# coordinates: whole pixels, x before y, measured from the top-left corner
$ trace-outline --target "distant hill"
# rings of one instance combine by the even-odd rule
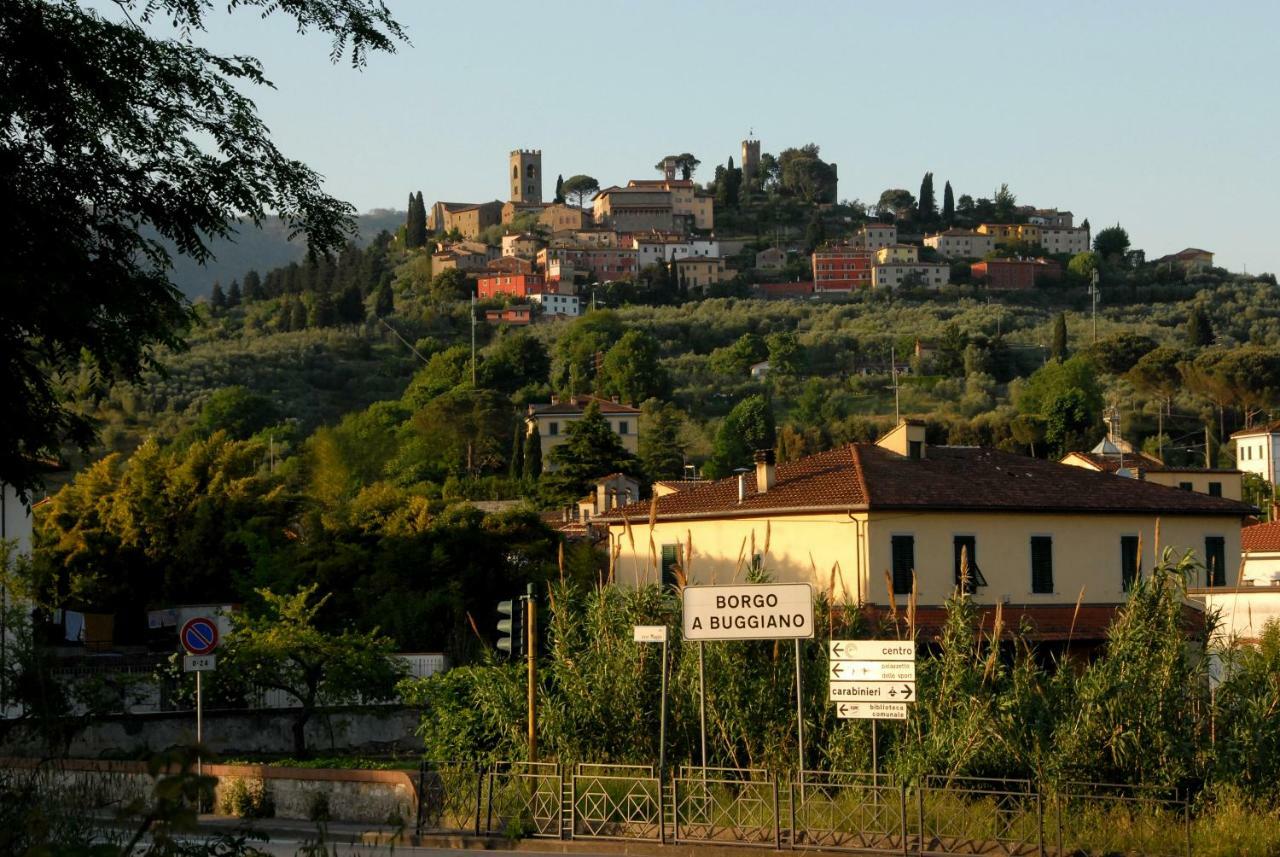
[[[187,297],[193,300],[207,296],[215,281],[221,282],[224,288],[234,279],[241,278],[250,268],[261,272],[302,259],[306,251],[305,241],[287,241],[285,224],[273,216],[259,229],[244,226],[234,240],[218,240],[211,243],[215,258],[203,267],[187,257],[174,255],[173,280]],[[405,211],[375,209],[357,217],[358,243],[366,244],[383,229],[393,232],[405,222]]]

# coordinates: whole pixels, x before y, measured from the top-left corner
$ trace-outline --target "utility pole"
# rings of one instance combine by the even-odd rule
[[[470,309],[471,335],[471,383],[474,390],[477,384],[476,361],[476,332],[475,295],[472,295]]]
[[[527,679],[528,731],[528,753],[530,762],[537,762],[536,719],[536,645],[537,641],[536,620],[536,603],[534,595],[534,586],[531,582],[527,587],[526,605],[527,617],[526,629]]]
[[[1099,276],[1096,268],[1092,271],[1091,280],[1090,293],[1092,301],[1092,339],[1095,344],[1097,341],[1097,320],[1096,311],[1099,292],[1098,288]]]
[[[896,363],[896,346],[891,344],[891,367],[892,389],[894,390],[895,402],[895,425],[900,421],[900,386],[898,382]]]

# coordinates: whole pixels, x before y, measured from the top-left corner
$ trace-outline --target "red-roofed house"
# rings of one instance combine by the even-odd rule
[[[1184,250],[1156,259],[1156,264],[1165,264],[1195,270],[1207,269],[1213,266],[1214,253],[1196,248],[1185,248]]]
[[[1240,556],[1240,523],[1253,509],[1244,503],[988,449],[927,445],[923,424],[905,421],[875,444],[851,444],[774,467],[771,454],[761,455],[754,471],[657,497],[654,529],[635,538],[637,553],[632,563],[623,522],[648,530],[649,503],[632,504],[598,519],[609,526],[611,549],[623,552],[615,568],[622,583],[641,584],[675,577],[669,562],[655,569],[647,558],[649,538],[676,559],[690,546],[693,560],[684,573],[695,584],[740,582],[753,558],[777,581],[809,581],[820,591],[872,611],[885,609],[893,598],[901,609],[915,586],[920,608],[941,608],[959,582],[961,553],[968,559],[974,599],[988,611],[1002,603],[1006,623],[1016,626],[1024,616],[1047,639],[1066,639],[1077,600],[1092,629],[1075,628],[1075,639],[1099,639],[1138,567],[1150,569],[1158,551],[1170,546],[1208,559],[1211,572],[1199,578],[1216,586],[1234,584]]]

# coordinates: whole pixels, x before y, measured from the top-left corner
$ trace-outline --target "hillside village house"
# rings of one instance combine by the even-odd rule
[[[812,256],[812,265],[815,292],[837,291],[848,292],[858,288],[871,286],[872,282],[872,255],[870,251],[853,245],[835,245],[817,249]]]
[[[989,289],[1020,290],[1030,290],[1041,282],[1061,279],[1061,267],[1056,260],[1035,258],[1037,259],[993,259],[976,262],[970,265],[971,276],[974,280],[985,283]]]
[[[1212,267],[1214,254],[1212,252],[1196,248],[1187,248],[1176,253],[1164,256],[1156,260],[1157,264],[1164,264],[1192,270],[1204,270]]]
[[[896,224],[887,224],[876,222],[869,222],[860,227],[858,235],[859,241],[863,248],[869,251],[875,251],[881,248],[897,244],[898,240]]]
[[[919,261],[919,249],[916,245],[904,244],[891,244],[879,248],[874,251],[875,264],[885,264],[897,262],[906,262],[913,263]]]
[[[1255,474],[1274,486],[1277,480],[1276,465],[1277,457],[1280,453],[1280,420],[1264,423],[1238,431],[1230,435],[1235,444],[1235,457],[1237,467],[1243,472]]]
[[[721,282],[731,276],[726,270],[723,258],[689,257],[676,259],[672,261],[672,268],[679,282],[686,287],[701,288]]]
[[[559,316],[569,318],[577,318],[581,313],[581,301],[578,296],[551,292],[546,292],[539,294],[529,294],[529,299],[532,304],[539,306],[544,316]]]
[[[940,256],[949,259],[981,258],[994,250],[994,240],[991,236],[968,230],[954,228],[933,234],[927,234],[923,240],[924,246],[934,249]]]
[[[553,394],[550,404],[529,404],[526,417],[526,431],[532,433],[536,427],[539,434],[544,470],[554,470],[548,457],[551,450],[565,441],[567,425],[581,419],[588,405],[594,402],[626,450],[634,454],[638,453],[639,422],[640,412],[638,408],[609,399],[586,395],[580,395],[563,399]]]
[[[890,262],[875,265],[872,270],[872,288],[898,288],[910,282],[932,288],[938,288],[950,282],[950,266],[945,263],[917,262]]]
[[[1150,569],[1162,549],[1190,550],[1210,567],[1195,583],[1233,586],[1239,566],[1241,521],[1253,509],[1240,502],[988,449],[927,445],[923,424],[906,420],[875,444],[852,444],[774,467],[771,453],[761,453],[754,472],[676,491],[649,502],[634,504],[602,517],[616,560],[613,572],[620,583],[634,585],[674,579],[675,565],[689,548],[693,559],[684,572],[693,584],[740,582],[753,553],[774,580],[806,582],[877,614],[895,600],[900,609],[916,584],[922,625],[934,618],[960,580],[961,554],[969,558],[972,596],[987,613],[1003,603],[1005,621],[1015,628],[1024,616],[1043,640],[1101,640],[1137,568]],[[650,566],[648,520],[654,515],[652,538],[664,557],[659,569]],[[626,523],[642,529],[633,552],[625,535]]]

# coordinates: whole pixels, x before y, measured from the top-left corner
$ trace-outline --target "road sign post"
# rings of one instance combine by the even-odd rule
[[[906,719],[907,705],[916,702],[915,642],[892,640],[830,640],[829,645],[829,700],[835,704],[838,717],[845,719],[870,719],[872,730],[872,757],[873,773],[878,774],[878,736],[877,721],[883,719]]]
[[[660,781],[665,770],[665,730],[667,707],[668,664],[668,628],[664,625],[657,626],[634,626],[633,633],[635,643],[657,643],[661,645],[660,727],[659,742],[659,762],[658,771]]]
[[[733,641],[795,639],[797,707],[797,735],[801,770],[804,765],[804,749],[800,641],[814,637],[813,600],[812,586],[807,583],[759,584],[686,586],[682,594],[682,623],[684,639],[699,642],[699,696],[702,768],[706,769],[706,709],[704,644],[708,641]]]
[[[212,619],[205,617],[197,617],[189,620],[180,628],[179,641],[188,654],[184,661],[184,671],[196,673],[196,732],[197,754],[197,777],[202,776],[203,714],[202,693],[202,672],[215,669],[216,660],[212,653],[217,647],[219,642],[219,634],[216,623]]]

